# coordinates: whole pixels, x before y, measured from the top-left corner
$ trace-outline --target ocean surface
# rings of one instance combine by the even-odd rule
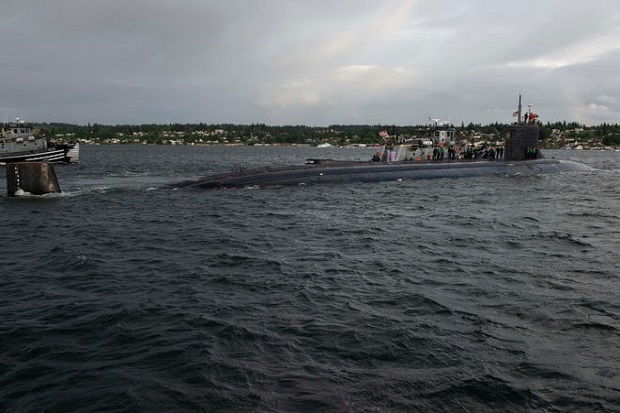
[[[374,149],[242,147],[134,146],[82,146],[80,164],[55,166],[63,193],[43,196],[7,197],[4,166],[0,172],[0,412],[427,412],[620,411],[620,151],[547,151],[545,155],[580,161],[594,167],[595,171],[530,177],[489,177],[258,189],[228,189],[202,192],[166,189],[168,184],[217,172],[267,165],[302,164],[306,158],[369,159]]]

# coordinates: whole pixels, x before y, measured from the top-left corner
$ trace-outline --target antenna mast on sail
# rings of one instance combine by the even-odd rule
[[[519,94],[518,112],[518,122],[516,123],[520,124],[522,123],[521,118],[522,111],[522,107],[521,94]]]

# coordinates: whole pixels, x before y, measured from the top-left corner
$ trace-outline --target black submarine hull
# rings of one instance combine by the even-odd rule
[[[389,181],[452,178],[460,178],[497,175],[504,176],[527,176],[578,171],[592,171],[591,167],[580,163],[567,160],[547,159],[518,161],[483,161],[439,162],[403,162],[387,163],[371,162],[325,161],[315,160],[311,165],[305,165],[258,169],[211,176],[191,181],[186,181],[173,185],[173,189],[210,189],[244,187],[266,187],[326,184],[367,183]]]

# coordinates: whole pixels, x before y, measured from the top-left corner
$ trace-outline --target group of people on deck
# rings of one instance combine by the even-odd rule
[[[442,146],[437,146],[433,148],[432,156],[432,160],[444,160],[444,159],[446,152],[445,148]],[[453,147],[455,146],[450,145],[447,150],[447,158],[450,160],[455,160],[456,158],[456,154],[457,150]]]
[[[485,146],[476,147],[472,145],[466,145],[462,147],[450,145],[446,151],[443,146],[434,146],[431,159],[443,161],[445,153],[447,152],[447,160],[464,160],[481,159],[496,160],[503,159],[504,151],[504,147],[494,147],[488,148]]]
[[[462,147],[450,144],[447,148],[442,145],[437,145],[431,148],[425,148],[421,147],[413,151],[412,156],[399,160],[418,161],[442,161],[447,160],[451,161],[460,160],[474,160],[478,159],[499,160],[504,159],[504,148],[501,146],[488,148],[485,146],[476,147],[473,145],[466,145]],[[395,156],[390,156],[396,154],[394,146],[390,145],[386,145],[383,152],[377,152],[372,156],[372,161],[396,161]]]

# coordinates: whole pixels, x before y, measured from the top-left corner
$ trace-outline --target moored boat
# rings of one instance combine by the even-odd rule
[[[0,164],[20,162],[44,161],[52,163],[76,163],[79,159],[79,143],[73,143],[69,144],[61,143],[48,143],[46,137],[34,136],[32,125],[20,119],[17,119],[13,122],[6,123],[2,125],[2,133],[0,139]]]

